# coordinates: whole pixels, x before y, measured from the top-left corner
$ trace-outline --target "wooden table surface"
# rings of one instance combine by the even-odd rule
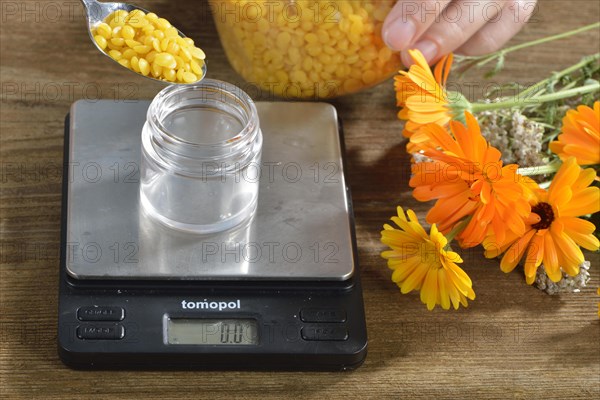
[[[0,300],[0,397],[8,399],[162,399],[301,398],[305,399],[396,398],[591,398],[600,396],[600,327],[597,311],[600,264],[597,254],[586,254],[593,264],[590,286],[578,294],[551,296],[525,284],[522,273],[502,274],[497,261],[483,259],[480,249],[465,253],[465,271],[472,277],[477,297],[466,310],[428,312],[416,294],[402,295],[392,282],[384,260],[380,258],[379,228],[393,213],[397,204],[415,208],[422,216],[429,206],[412,200],[407,183],[407,161],[390,81],[366,92],[333,101],[345,123],[349,178],[353,196],[369,338],[369,354],[364,365],[352,373],[230,372],[80,372],[67,369],[58,358],[56,347],[58,265],[63,137],[63,120],[72,102],[80,98],[151,99],[163,86],[132,75],[99,55],[89,42],[78,1],[3,1],[0,30],[1,95]],[[516,53],[508,58],[505,69],[494,81],[531,83],[598,50],[600,32],[591,33]],[[159,0],[138,2],[166,17],[200,43],[210,57],[210,77],[242,84],[241,78],[228,65],[206,8],[192,2]],[[600,21],[600,2],[584,0],[564,1],[542,0],[534,20],[510,43],[517,43]],[[464,78],[471,87],[481,81],[476,72]]]

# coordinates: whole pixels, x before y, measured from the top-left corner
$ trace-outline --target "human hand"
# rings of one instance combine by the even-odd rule
[[[431,65],[443,56],[452,52],[472,56],[493,52],[499,49],[522,28],[536,9],[537,0],[398,0],[385,20],[382,30],[383,39],[392,50],[401,51],[401,60],[406,67],[410,66],[413,61],[406,50],[418,48]]]

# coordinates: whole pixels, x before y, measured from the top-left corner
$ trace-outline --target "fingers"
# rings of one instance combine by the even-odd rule
[[[481,54],[497,50],[519,31],[535,10],[536,0],[399,0],[390,12],[383,25],[382,36],[388,47],[396,51],[402,51],[401,58],[405,66],[409,66],[413,63],[406,50],[417,49],[421,51],[428,62],[432,64],[446,54],[456,51],[470,55]]]
[[[469,56],[481,55],[499,50],[502,47],[517,33],[522,29],[525,24],[531,17],[536,9],[536,4],[537,0],[516,0],[507,2],[503,8],[498,20],[494,21],[490,21],[471,37],[467,42],[457,49],[457,53]]]
[[[502,11],[504,3],[497,0],[474,1],[468,0],[456,0],[447,6],[440,19],[429,27],[412,47],[421,51],[428,62],[433,63],[443,56],[454,51],[466,42],[478,31],[490,21],[494,21]],[[401,56],[402,62],[406,65],[410,65],[411,57],[404,51]]]
[[[382,35],[383,39],[389,48],[396,51],[406,50],[433,24],[438,21],[441,13],[452,0],[399,0],[392,9],[386,18],[382,30]]]

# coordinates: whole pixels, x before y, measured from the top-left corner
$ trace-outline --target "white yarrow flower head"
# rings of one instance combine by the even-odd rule
[[[518,110],[510,109],[497,109],[499,110],[484,111],[478,114],[480,123],[482,134],[491,145],[501,151],[503,164],[511,164],[515,163],[522,167],[530,167],[544,165],[549,161],[542,156],[542,144],[544,131],[544,127],[535,121],[530,120]]]
[[[581,289],[586,287],[590,279],[590,272],[589,274],[590,264],[588,260],[579,265],[580,271],[576,276],[570,276],[562,271],[562,279],[557,282],[553,282],[548,276],[543,265],[538,268],[535,282],[535,286],[539,289],[551,295],[563,293],[577,293],[581,291]]]

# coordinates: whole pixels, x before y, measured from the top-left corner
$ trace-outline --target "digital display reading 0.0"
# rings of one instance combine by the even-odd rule
[[[167,318],[167,327],[166,332],[168,344],[222,345],[254,345],[258,344],[258,332],[256,320],[250,319],[176,319]]]

